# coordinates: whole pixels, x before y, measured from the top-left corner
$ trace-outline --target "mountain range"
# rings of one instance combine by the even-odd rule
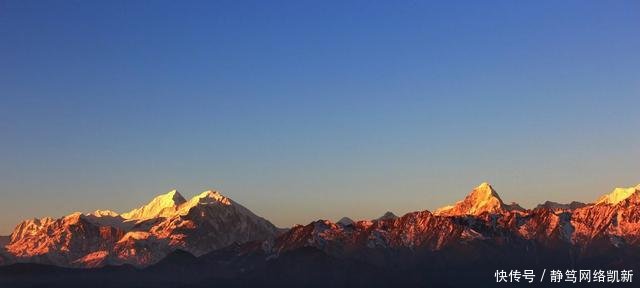
[[[436,286],[463,287],[479,281],[492,286],[492,270],[513,268],[557,268],[640,269],[640,187],[618,188],[589,204],[574,202],[563,204],[548,201],[532,209],[526,209],[515,203],[506,204],[489,183],[482,183],[460,201],[432,212],[426,210],[408,213],[399,217],[389,212],[377,219],[354,221],[346,217],[335,223],[324,219],[282,230],[216,191],[207,191],[187,201],[175,190],[155,198],[147,204],[124,214],[107,211],[76,213],[57,219],[48,218],[27,220],[19,224],[9,238],[0,239],[4,246],[0,258],[0,283],[29,287],[45,284],[49,287],[70,287],[76,282],[79,288],[88,279],[112,284],[116,287],[156,287],[161,280],[163,287],[208,287],[213,282],[225,287],[261,286],[266,287],[353,287],[422,286],[437,283]],[[463,273],[469,277],[443,277],[454,273]],[[55,282],[59,275],[67,275],[64,282]],[[32,278],[34,271],[38,271],[39,278]]]
[[[90,268],[111,265],[129,264],[140,267],[154,264],[177,248],[198,256],[232,244],[267,239],[276,235],[280,230],[268,221],[256,215],[241,205],[213,190],[206,191],[187,201],[178,191],[174,190],[156,197],[147,204],[126,213],[120,214],[107,210],[101,210],[90,213],[76,213],[57,219],[47,218],[26,220],[16,226],[5,248],[4,262],[52,264],[57,266]]]

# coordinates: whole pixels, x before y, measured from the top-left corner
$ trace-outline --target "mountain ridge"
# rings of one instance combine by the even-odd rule
[[[490,184],[483,182],[453,205],[431,212],[427,210],[407,213],[399,217],[389,212],[378,219],[355,221],[346,218],[336,223],[322,219],[305,225],[297,225],[289,229],[281,229],[215,190],[207,190],[187,200],[176,190],[157,196],[147,204],[122,214],[107,210],[100,210],[85,214],[77,212],[57,219],[47,218],[25,220],[17,225],[0,254],[0,266],[20,262],[51,264],[66,267],[94,268],[112,265],[130,264],[140,267],[152,265],[178,249],[198,257],[229,245],[256,242],[255,247],[268,254],[274,255],[306,247],[313,247],[337,257],[334,251],[342,251],[340,255],[365,253],[363,249],[400,249],[420,247],[426,251],[439,251],[467,243],[525,243],[530,243],[549,249],[556,247],[575,247],[577,256],[589,252],[593,245],[620,247],[634,247],[640,244],[640,194],[636,187],[618,188],[598,199],[607,199],[589,204],[576,202],[561,204],[548,201],[531,209],[525,209],[514,203],[506,205]]]
[[[138,266],[146,266],[155,263],[176,249],[182,249],[196,255],[201,255],[233,243],[269,239],[282,231],[267,220],[254,214],[246,208],[213,190],[207,190],[187,201],[176,189],[155,197],[147,204],[122,214],[107,210],[101,210],[85,214],[78,212],[57,219],[47,218],[26,220],[17,225],[5,247],[9,259],[5,259],[5,264],[16,262],[27,262],[49,264],[66,267],[94,268],[112,264],[132,264]]]
[[[488,182],[483,182],[472,190],[463,200],[459,201],[454,204],[437,209],[434,213],[436,215],[448,216],[479,215],[483,213],[497,213],[505,211],[525,210],[516,203],[505,204],[498,194]]]
[[[159,195],[154,198],[148,203],[121,215],[122,218],[132,221],[140,221],[157,217],[169,216],[174,213],[177,206],[186,202],[186,199],[175,189],[163,194]]]

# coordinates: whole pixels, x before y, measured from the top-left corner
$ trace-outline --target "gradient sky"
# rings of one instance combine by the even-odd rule
[[[142,204],[156,195],[177,187],[187,198],[212,187],[282,227],[318,219],[375,218],[390,210],[397,214],[439,207],[460,199],[482,181],[489,181],[506,202],[517,201],[527,208],[544,201],[592,201],[616,187],[640,184],[640,1],[444,1],[429,4],[424,1],[204,1],[0,1],[0,234],[8,234],[21,219],[108,208],[122,213]]]

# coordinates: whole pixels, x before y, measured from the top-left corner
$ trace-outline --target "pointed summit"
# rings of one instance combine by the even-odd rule
[[[488,182],[484,182],[472,190],[471,195],[475,195],[477,197],[482,198],[480,199],[496,198],[502,202],[502,201],[499,196],[493,188]]]
[[[177,208],[176,213],[179,215],[186,215],[193,208],[200,205],[209,205],[220,204],[224,206],[228,206],[232,205],[231,199],[227,198],[216,190],[207,190],[195,196]]]
[[[0,266],[6,261],[20,258],[21,261],[68,267],[80,268],[100,267],[106,265],[130,264],[139,267],[148,266],[155,263],[176,249],[183,249],[194,255],[199,256],[233,244],[271,239],[283,230],[234,201],[213,190],[205,191],[187,201],[178,191],[173,190],[161,195],[157,196],[147,204],[121,215],[108,210],[99,210],[92,213],[76,213],[57,219],[45,218],[22,221],[14,230],[10,238],[0,236]]]
[[[640,184],[634,187],[622,188],[615,188],[611,193],[604,195],[597,200],[595,204],[602,204],[615,205],[625,200],[640,190]]]
[[[198,195],[191,200],[198,199],[199,204],[200,203],[219,202],[226,205],[231,205],[230,199],[219,193],[218,191],[214,190],[207,190]]]
[[[231,205],[231,200],[215,190],[207,190],[196,196],[190,199],[185,205],[190,206],[194,206],[200,204],[211,204],[220,203],[224,205]]]
[[[348,217],[343,217],[336,223],[344,226],[352,225],[356,222],[355,221]]]
[[[393,212],[387,211],[385,214],[375,220],[391,220],[399,218]]]
[[[469,195],[466,196],[464,200],[458,202],[451,206],[447,206],[439,209],[434,212],[435,215],[449,216],[466,215],[478,215],[485,212],[492,213],[499,213],[508,210],[512,210],[511,207],[515,207],[515,205],[505,205],[504,203],[489,183],[483,182],[471,191]]]
[[[146,205],[128,212],[121,215],[124,219],[133,220],[144,220],[153,218],[158,217],[165,217],[169,216],[175,212],[178,205],[180,205],[186,202],[185,198],[176,190],[172,190],[165,194],[157,196],[150,202]]]

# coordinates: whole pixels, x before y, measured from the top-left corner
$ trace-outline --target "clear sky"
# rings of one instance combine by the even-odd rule
[[[430,1],[104,1],[0,1],[0,234],[7,234],[22,219],[109,208],[121,213],[144,203],[156,195],[177,187],[187,198],[208,188],[214,188],[282,227],[318,219],[375,218],[390,210],[397,214],[436,208],[460,199],[483,180],[491,182],[503,199],[531,207],[543,201],[591,201],[616,187],[640,184],[640,2],[636,1]]]

